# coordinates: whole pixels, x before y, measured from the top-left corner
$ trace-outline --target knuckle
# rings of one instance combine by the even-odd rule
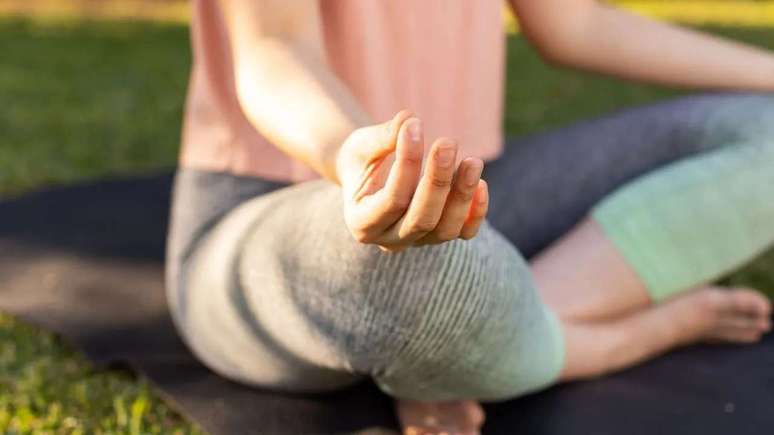
[[[430,180],[431,186],[438,189],[446,189],[450,188],[451,184],[451,179],[447,179],[442,177],[432,177]]]
[[[421,165],[423,161],[423,157],[420,153],[406,152],[401,157],[401,163],[409,165]]]
[[[395,214],[404,213],[408,208],[411,201],[409,197],[397,196],[392,196],[388,199],[386,208],[386,212],[390,214]]]
[[[462,202],[469,202],[473,200],[474,194],[473,190],[467,189],[456,189],[455,188],[454,193],[456,199]]]
[[[452,231],[445,230],[447,231],[438,231],[435,236],[438,241],[445,242],[450,241],[455,239],[458,238],[459,234]]]
[[[414,222],[409,225],[409,233],[425,233],[430,232],[434,230],[436,226],[436,222],[428,220],[419,220]]]

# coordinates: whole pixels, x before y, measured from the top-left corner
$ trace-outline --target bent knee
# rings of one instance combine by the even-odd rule
[[[509,243],[485,224],[479,237],[471,241],[456,241],[440,245],[404,251],[398,254],[374,254],[368,267],[353,274],[343,274],[341,280],[354,279],[338,286],[335,313],[311,312],[309,317],[317,319],[355,371],[372,376],[387,393],[400,397],[424,400],[448,400],[466,398],[489,400],[509,398],[550,384],[558,375],[563,353],[563,344],[554,318],[549,315],[540,301],[525,263]],[[298,300],[310,300],[312,295],[306,295]],[[308,310],[319,310],[319,302]]]

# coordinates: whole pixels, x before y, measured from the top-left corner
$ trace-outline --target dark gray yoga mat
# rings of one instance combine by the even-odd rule
[[[213,435],[252,434],[301,434],[380,433],[396,429],[390,400],[368,383],[335,394],[315,395],[280,394],[241,386],[218,377],[198,363],[179,340],[167,312],[163,293],[162,266],[171,176],[164,174],[133,179],[114,180],[48,190],[0,202],[0,309],[59,334],[84,351],[96,364],[125,364],[148,378],[171,403]],[[755,346],[699,346],[674,353],[647,364],[604,379],[561,386],[539,394],[487,407],[486,434],[568,435],[573,434],[774,434],[774,340],[771,336]]]

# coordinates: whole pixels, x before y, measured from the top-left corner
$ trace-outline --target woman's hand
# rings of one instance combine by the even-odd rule
[[[487,183],[480,178],[484,163],[479,159],[467,157],[456,169],[457,144],[450,139],[440,138],[433,143],[423,172],[424,143],[421,122],[406,111],[401,111],[388,123],[357,129],[345,141],[338,153],[336,161],[336,171],[343,190],[345,222],[355,239],[363,243],[375,244],[388,251],[398,251],[410,246],[442,243],[458,238],[469,239],[475,236],[486,214],[488,205]]]

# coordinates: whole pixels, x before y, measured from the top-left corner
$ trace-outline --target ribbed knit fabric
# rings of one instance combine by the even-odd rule
[[[557,321],[541,302],[524,261],[508,241],[486,224],[475,239],[407,250],[393,255],[355,241],[349,234],[343,221],[340,189],[321,180],[292,187],[247,202],[230,214],[212,231],[192,261],[187,302],[189,313],[209,320],[192,322],[187,332],[200,356],[229,376],[255,382],[258,378],[275,387],[323,388],[349,379],[326,376],[326,371],[372,376],[384,390],[395,396],[426,400],[448,400],[458,398],[503,399],[544,387],[555,380],[563,364],[563,342]],[[280,377],[267,380],[267,352],[309,374],[288,380]],[[231,344],[236,336],[205,324],[228,324],[238,312],[241,320],[254,325],[251,338],[237,346]],[[215,302],[208,292],[227,286],[232,299]]]

